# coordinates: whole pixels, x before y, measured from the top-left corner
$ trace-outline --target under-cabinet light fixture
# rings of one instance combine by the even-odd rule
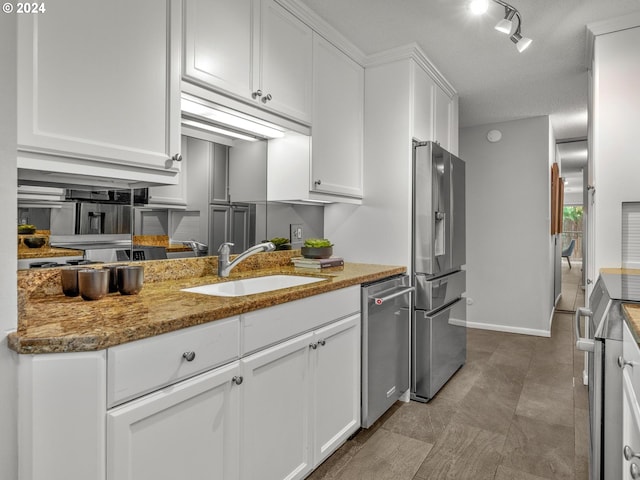
[[[284,136],[284,131],[275,125],[257,118],[191,96],[183,93],[181,99],[181,110],[184,118],[182,124],[189,125],[236,138],[255,140],[257,138],[280,138]]]
[[[504,18],[499,21],[494,28],[498,31],[510,35],[510,40],[515,43],[518,51],[522,52],[530,46],[532,42],[531,38],[524,37],[521,32],[522,18],[520,12],[513,6],[501,0],[491,0],[504,7],[505,11]],[[468,5],[473,14],[484,14],[488,9],[488,0],[472,0]],[[517,19],[517,26],[513,34],[513,18]]]

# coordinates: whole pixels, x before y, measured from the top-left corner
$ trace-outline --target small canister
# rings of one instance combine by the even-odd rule
[[[61,280],[63,295],[71,297],[75,297],[79,295],[78,280],[78,268],[64,268],[60,270],[61,276]]]
[[[142,289],[144,278],[144,268],[141,266],[125,266],[117,268],[118,290],[122,295],[134,295],[139,293]]]
[[[97,300],[107,295],[108,294],[109,280],[109,270],[103,269],[78,269],[78,287],[80,295],[84,300]]]

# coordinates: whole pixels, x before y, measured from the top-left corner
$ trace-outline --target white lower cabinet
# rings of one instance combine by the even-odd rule
[[[242,455],[241,478],[245,480],[292,479],[303,478],[312,467],[309,432],[309,420],[311,397],[310,345],[313,337],[311,332],[241,359],[244,380],[242,387],[242,436],[241,447]]]
[[[623,350],[622,361],[623,368],[622,379],[622,442],[623,450],[620,457],[622,464],[622,480],[628,480],[640,478],[640,404],[639,400],[640,390],[640,350],[634,336],[625,321],[623,331]]]
[[[360,334],[361,328],[360,315],[356,314],[316,331],[312,343],[318,344],[313,360],[315,374],[313,386],[313,417],[312,430],[314,435],[313,450],[314,466],[318,465],[332,453],[356,430],[360,427]]]
[[[360,315],[356,314],[312,332],[307,333],[249,356],[241,360],[244,379],[242,387],[242,406],[241,479],[246,480],[260,479],[267,480],[291,480],[303,478],[344,442],[360,425]]]
[[[98,352],[19,356],[19,384],[22,401],[19,412],[21,480],[172,480],[177,479],[238,480],[301,480],[360,427],[360,286],[354,286],[117,346]]]
[[[107,415],[107,480],[174,480],[179,478],[202,479],[238,479],[239,451],[239,387],[233,379],[239,377],[239,361],[230,364],[213,370],[110,410]]]

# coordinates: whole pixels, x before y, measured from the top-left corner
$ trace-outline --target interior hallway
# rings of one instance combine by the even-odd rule
[[[368,430],[362,430],[344,445],[311,475],[309,479],[371,480],[484,479],[505,480],[588,479],[588,410],[587,389],[582,383],[583,353],[575,350],[571,314],[559,313],[554,315],[551,338],[546,338],[472,329],[468,330],[468,361],[428,405],[415,402],[398,403]],[[581,289],[573,287],[574,303]],[[580,270],[575,265],[569,275]]]

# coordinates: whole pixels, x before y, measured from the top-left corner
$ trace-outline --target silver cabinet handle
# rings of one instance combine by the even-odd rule
[[[320,180],[315,180],[314,183],[314,185],[319,186],[317,185],[321,185],[322,181]]]
[[[262,103],[265,104],[269,101],[272,100],[272,96],[271,94],[267,94],[267,95],[262,97],[261,100]]]
[[[316,350],[318,345],[317,343],[313,343],[309,345],[309,347],[315,350],[315,348]]]
[[[241,376],[234,376],[231,381],[237,385],[239,385],[243,383],[243,377]]]
[[[184,352],[182,356],[186,361],[190,362],[194,360],[196,356],[196,353],[192,351],[187,351],[189,352]]]
[[[635,463],[631,463],[630,468],[631,479],[636,479],[640,478],[640,467]]]
[[[629,366],[633,367],[634,363],[635,362],[625,360],[624,357],[620,356],[617,359],[617,363],[620,368],[623,369],[627,366]],[[626,446],[625,449],[627,448]]]
[[[624,457],[628,462],[634,458],[640,458],[640,454],[636,453],[632,449],[629,445],[625,445],[623,449],[623,453]]]
[[[323,339],[322,339],[318,341],[318,343],[320,346],[324,346],[326,343],[327,342]]]
[[[182,155],[179,153],[177,153],[171,157],[171,160],[178,162],[181,162],[183,159]]]
[[[595,349],[595,344],[593,339],[583,338],[585,337],[580,337],[580,326],[579,324],[581,316],[590,317],[593,315],[592,311],[586,308],[581,307],[577,309],[575,314],[574,321],[574,326],[576,338],[576,348],[582,351],[593,352]]]
[[[262,91],[260,90],[254,91],[251,95],[253,99],[258,99],[256,98],[262,97]]]
[[[391,294],[381,297],[368,297],[373,300],[375,305],[382,305],[386,301],[403,295],[407,293],[415,290],[415,287],[410,286],[399,290]]]

